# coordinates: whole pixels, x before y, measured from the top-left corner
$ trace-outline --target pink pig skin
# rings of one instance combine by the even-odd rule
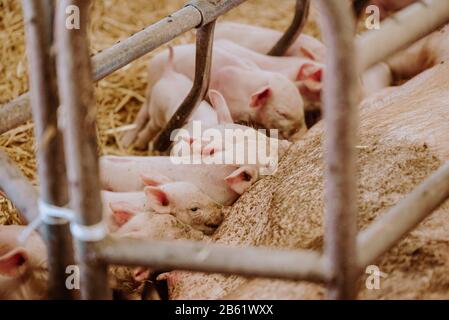
[[[222,221],[222,217],[221,213],[222,205],[217,203],[207,195],[198,189],[194,184],[186,182],[175,182],[157,186],[146,187],[142,192],[117,193],[109,192],[103,192],[103,198],[105,211],[104,216],[111,232],[114,232],[131,218],[134,213],[150,212],[158,214],[170,214],[176,217],[181,221],[189,225],[198,230],[208,233],[212,233]]]
[[[247,185],[253,182],[245,180],[247,175],[253,175],[253,171],[240,168],[236,165],[196,164],[180,164],[174,163],[170,157],[123,157],[105,156],[100,158],[100,178],[103,189],[116,192],[126,192],[139,191],[143,190],[145,186],[158,186],[165,183],[172,182],[189,182],[195,186],[219,204],[227,206],[232,204],[239,196],[238,190],[242,190],[242,185]],[[241,173],[240,179],[235,179],[234,175],[239,169]],[[233,180],[228,182],[229,178]]]
[[[166,125],[190,91],[193,84],[192,80],[180,73],[175,72],[173,64],[173,50],[171,47],[169,59],[162,76],[149,91],[147,95],[147,101],[142,107],[136,120],[137,128],[127,133],[122,140],[122,144],[127,147],[137,138],[135,146],[140,149],[146,148],[148,144]],[[218,124],[217,114],[211,106],[204,100],[191,115],[188,121],[201,121],[203,126],[212,126]]]
[[[215,42],[215,48],[221,48],[226,51],[253,62],[262,69],[265,70],[280,73],[292,81],[297,83],[298,88],[301,92],[301,94],[311,100],[319,100],[322,86],[321,83],[322,74],[324,69],[324,64],[312,60],[308,58],[290,57],[275,57],[264,55],[247,48],[228,40],[223,39]]]
[[[25,227],[12,225],[10,226],[0,226],[0,300],[34,300],[47,298],[47,266],[46,268],[47,254],[44,243],[37,233],[33,232],[24,244],[19,243],[17,239],[23,231]]]
[[[230,22],[222,22],[217,24],[215,31],[215,39],[225,39],[230,40],[242,46],[262,54],[267,54],[273,47],[283,34],[279,31],[267,28],[245,24]],[[317,61],[323,62],[325,58],[325,54],[326,50],[324,45],[318,40],[306,34],[301,34],[291,47],[287,51],[285,56],[290,56],[304,58],[308,58]]]
[[[288,138],[292,131],[303,129],[304,125],[304,103],[294,83],[284,76],[276,72],[262,70],[253,62],[226,51],[216,45],[213,54],[210,89],[219,91],[224,97],[228,104],[233,120],[237,122],[254,122],[271,129],[279,129],[281,136]],[[195,45],[181,45],[174,47],[174,67],[176,71],[183,74],[193,80],[195,67]],[[164,73],[165,67],[169,60],[169,51],[165,50],[150,60],[148,85],[149,91],[157,83]],[[146,99],[151,99],[150,94]]]
[[[103,204],[103,218],[106,222],[110,232],[115,232],[124,221],[128,220],[128,216],[120,209],[124,206],[128,206],[127,207],[139,212],[148,212],[152,210],[148,203],[148,199],[143,191],[137,192],[118,192],[102,191],[101,195]]]

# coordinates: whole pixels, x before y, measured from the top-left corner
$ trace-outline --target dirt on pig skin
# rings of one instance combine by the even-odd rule
[[[323,244],[322,159],[321,136],[314,136],[303,143],[296,143],[281,162],[278,172],[260,182],[238,201],[230,211],[225,221],[213,237],[216,242],[230,244],[321,250]],[[359,153],[359,207],[358,226],[362,229],[393,205],[440,166],[440,160],[424,145],[403,145],[379,144],[377,136],[369,136],[361,142]],[[448,205],[440,209],[398,246],[381,259],[380,269],[389,275],[382,282],[382,290],[362,290],[359,298],[406,298],[419,297],[419,278],[427,288],[424,271],[434,273],[432,283],[443,290],[431,290],[446,296],[445,287],[449,286],[449,276],[445,276],[445,271],[449,269],[449,260],[444,251],[449,249],[449,243],[443,240],[444,229],[438,221],[449,217]],[[250,279],[234,276],[195,274],[176,272],[176,278],[170,298],[175,299],[179,297],[193,299],[314,299],[323,297],[324,289],[318,285],[300,282],[258,279]],[[432,238],[423,236],[431,224]],[[441,239],[435,238],[437,229],[441,229]],[[406,287],[407,280],[415,290]],[[433,254],[434,249],[440,249]],[[428,288],[422,290],[429,292]]]
[[[445,78],[449,69],[449,64],[445,63],[430,69],[398,88],[390,88],[364,101],[360,107],[360,140],[357,145],[358,157],[358,226],[360,230],[366,228],[375,218],[395,205],[427,177],[438,169],[449,157],[447,114],[449,106],[449,85]],[[309,131],[304,140],[294,143],[282,159],[276,173],[258,182],[229,209],[223,223],[213,236],[213,241],[225,244],[263,246],[281,248],[323,250],[323,154],[321,144],[323,129],[320,123]],[[405,238],[376,262],[382,272],[388,276],[381,280],[381,290],[367,290],[364,285],[368,275],[361,276],[359,299],[448,299],[449,271],[449,202],[446,202]],[[324,297],[324,287],[302,282],[250,279],[234,276],[195,274],[177,271],[172,275],[171,299],[311,299]]]

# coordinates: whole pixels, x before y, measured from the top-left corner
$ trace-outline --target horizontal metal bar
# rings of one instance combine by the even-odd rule
[[[422,0],[407,7],[381,23],[379,30],[371,30],[364,33],[356,39],[356,43],[359,56],[360,70],[365,70],[377,63],[386,59],[393,54],[407,47],[421,38],[431,33],[449,21],[449,1],[433,0]]]
[[[24,222],[30,222],[38,217],[37,198],[38,198],[37,191],[23,174],[14,162],[10,158],[7,154],[0,150],[0,187],[18,209],[22,215],[21,218]]]
[[[183,33],[184,33],[201,24],[202,19],[201,14],[197,9],[191,6],[187,6],[128,38],[97,54],[92,58],[92,62],[95,82],[100,80],[108,75],[166,43]]]
[[[427,217],[442,204],[449,199],[449,161],[443,165],[443,166],[427,179],[408,195],[397,205],[374,221],[369,227],[360,233],[357,240],[358,245],[358,263],[360,268],[364,268],[373,262],[397,243],[403,237]]]
[[[187,6],[192,6],[196,8],[201,14],[202,18],[202,22],[198,27],[204,26],[217,19],[222,15],[232,9],[248,0],[192,0],[188,2]]]
[[[322,282],[330,281],[330,273],[325,262],[319,253],[313,251],[297,250],[283,250],[266,248],[246,247],[233,247],[216,244],[207,244],[198,242],[182,241],[169,242],[159,241],[150,241],[122,239],[109,239],[98,246],[96,258],[104,261],[109,264],[123,265],[146,266],[162,270],[173,269],[216,273],[233,274],[244,276],[256,276],[261,277]]]
[[[146,54],[186,32],[192,29],[208,23],[247,0],[198,0],[191,2],[186,6],[167,17],[109,48],[97,54],[92,58],[93,74],[94,81],[98,81]],[[31,119],[31,111],[29,105],[29,94],[25,93],[14,100],[0,107],[0,134],[4,133],[22,124]]]

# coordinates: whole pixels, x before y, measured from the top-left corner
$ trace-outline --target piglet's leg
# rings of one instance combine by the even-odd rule
[[[154,124],[154,122],[150,120],[147,124],[143,130],[138,133],[137,138],[135,143],[135,147],[140,150],[144,150],[149,147],[148,146],[149,143],[156,135],[161,129],[161,128]]]
[[[391,70],[394,80],[408,80],[422,72],[430,67],[434,64],[434,57],[433,53],[429,49],[429,39],[434,35],[430,35],[430,36],[419,41],[413,45],[409,48],[397,54],[390,58],[387,62]]]
[[[123,147],[128,148],[136,139],[139,133],[149,121],[149,117],[148,108],[145,103],[140,110],[134,122],[136,126],[136,128],[127,132],[123,137],[121,141]]]

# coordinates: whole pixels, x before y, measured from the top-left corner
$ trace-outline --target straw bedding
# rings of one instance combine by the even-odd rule
[[[136,154],[134,150],[124,150],[117,142],[118,133],[115,129],[132,121],[145,98],[145,93],[147,73],[146,64],[150,57],[163,48],[160,48],[104,79],[95,86],[97,99],[99,139],[101,154]],[[108,0],[94,0],[90,30],[90,42],[93,53],[103,50],[128,37],[182,7],[186,1],[182,0],[134,0],[130,1]],[[8,102],[28,90],[27,73],[27,61],[25,51],[24,30],[20,0],[0,0],[0,105]],[[283,30],[288,27],[291,20],[294,4],[292,0],[273,1],[269,0],[251,0],[229,13],[221,19],[250,23]],[[34,152],[33,124],[29,123],[0,136],[0,148],[13,158],[27,177],[36,183],[36,162]],[[17,213],[10,202],[0,195],[0,224],[18,223]],[[194,42],[194,32],[190,32],[172,41],[174,44]],[[312,18],[305,31],[316,36],[319,31]]]

